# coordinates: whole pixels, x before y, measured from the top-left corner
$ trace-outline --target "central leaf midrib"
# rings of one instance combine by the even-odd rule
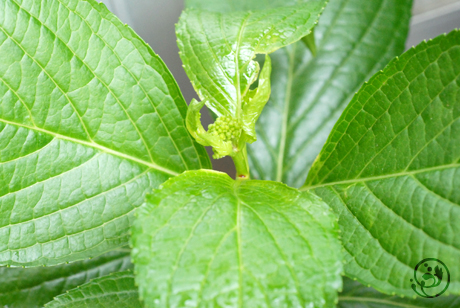
[[[23,8],[16,0],[12,0],[20,9],[33,18],[43,27],[47,29],[51,33],[68,48],[71,53],[84,65],[88,68],[95,78],[97,78],[102,84],[111,94],[115,99],[123,110],[129,120],[133,125],[136,131],[141,139],[148,154],[152,162],[155,165],[152,153],[144,137],[124,106],[119,99],[110,88],[89,66],[86,62],[81,59],[79,55],[66,44],[57,34],[30,12]],[[79,17],[93,32],[93,34],[99,38],[112,52],[114,56],[118,59],[120,66],[124,67],[126,70],[136,82],[142,91],[157,115],[159,115],[156,107],[153,102],[147,94],[146,90],[137,78],[133,74],[123,63],[118,55],[108,43],[105,39],[100,36],[91,26],[85,18],[75,10],[72,10],[60,0],[57,1],[66,8],[69,13],[73,13]],[[48,73],[15,39],[1,27],[0,27],[5,34],[12,40],[13,40],[18,47],[22,49],[24,53],[38,65],[61,91],[73,108],[81,123],[90,141],[93,141],[83,120],[65,91],[63,91],[54,79]],[[165,124],[161,116],[159,116],[162,125],[168,134],[185,168],[187,169],[187,164],[169,130]]]
[[[235,62],[236,78],[236,83],[235,87],[237,92],[237,100],[236,119],[240,119],[241,115],[240,115],[242,104],[241,92],[240,85],[240,73],[239,62],[240,50],[240,46],[242,39],[243,34],[248,20],[252,14],[253,13],[250,13],[245,16],[243,20],[238,34],[236,50]]]
[[[460,162],[456,162],[451,164],[432,167],[420,169],[412,171],[407,171],[390,174],[383,175],[379,176],[369,177],[354,179],[344,180],[318,184],[309,186],[308,183],[298,190],[305,191],[310,190],[318,188],[337,185],[346,184],[351,184],[378,180],[404,176],[409,176],[426,172],[446,170],[445,169],[460,167]]]
[[[175,176],[179,175],[179,173],[169,169],[165,168],[154,163],[148,162],[130,155],[108,148],[99,144],[78,139],[66,136],[52,132],[37,127],[33,127],[26,125],[17,123],[2,119],[0,121],[8,125],[16,126],[46,134],[53,136],[55,138],[67,141],[89,147],[93,148],[97,150],[120,158],[129,160],[155,170],[169,174]]]
[[[281,136],[278,154],[276,176],[276,181],[281,182],[283,178],[284,157],[286,144],[287,140],[288,121],[290,108],[292,87],[294,71],[294,62],[296,50],[296,45],[291,48],[293,52],[286,51],[289,58],[289,63],[288,78],[287,82],[285,99],[284,104],[283,115],[281,129]]]
[[[441,95],[447,87],[447,85],[442,87],[442,88],[420,112],[418,112],[416,116],[397,133],[393,132],[394,136],[371,159],[362,169],[360,173],[357,176],[361,175],[364,170],[384,149],[390,145],[403,133],[409,130],[410,126],[420,117],[422,117],[423,113],[435,103],[435,99]],[[383,76],[387,78],[382,82],[364,102],[359,102],[359,97],[355,96],[357,102],[361,104],[362,109],[370,103],[372,98],[380,89],[397,75],[400,71],[394,72],[390,75],[386,75],[389,67],[396,67],[396,64],[391,64],[394,66],[388,66],[385,71],[382,71],[375,76],[372,80],[380,80],[376,78]],[[318,171],[311,180],[312,181],[318,178],[318,181],[322,181],[328,177],[346,159],[359,144],[363,138],[367,137],[367,133],[363,133],[360,137],[342,158],[320,179]],[[375,126],[379,123],[380,119],[384,117],[389,111],[398,98],[402,96],[412,83],[411,81],[400,90],[397,96],[389,102],[388,107],[375,119],[370,127],[368,127],[368,131],[372,131]],[[324,158],[319,169],[320,170],[324,167],[329,160],[331,156],[336,150],[338,145],[347,134],[344,132],[336,142],[334,148],[327,153],[327,157]],[[418,76],[425,73],[430,66],[438,62],[442,55],[448,53],[453,46],[438,55],[437,59],[433,60],[430,64],[426,65],[423,70]],[[396,63],[403,63],[405,68],[415,56],[416,58],[416,54],[412,54],[409,58],[402,61],[398,58]],[[452,125],[459,117],[457,117],[450,123],[443,128],[446,129]],[[355,120],[359,113],[356,113],[351,120],[347,120],[350,124]],[[457,74],[449,83],[448,85],[456,81],[460,74]],[[425,51],[429,46],[426,42],[423,47]],[[310,177],[306,177],[308,182]],[[354,104],[353,100],[350,104]],[[406,168],[410,168],[409,164]]]
[[[303,307],[304,301],[303,296],[300,296],[301,292],[300,282],[297,275],[287,257],[285,253],[281,247],[277,239],[269,227],[266,222],[258,212],[250,205],[239,198],[238,195],[235,195],[238,201],[238,204],[242,204],[248,209],[253,212],[258,219],[262,224],[267,233],[271,239],[275,248],[277,249],[280,257],[282,258],[287,269],[289,271],[295,285],[297,292],[297,297],[301,302]]]
[[[65,4],[61,0],[57,0],[60,4],[64,6],[69,12],[72,12],[81,18],[81,19],[93,32],[112,52],[118,60],[121,66],[125,68],[126,70],[137,83],[157,115],[159,119],[171,140],[185,168],[188,169],[188,166],[180,150],[170,132],[163,119],[157,111],[157,108],[151,99],[148,95],[146,90],[139,80],[125,65],[119,56],[106,40],[98,33],[93,29],[89,23],[77,10],[73,11]],[[81,61],[89,68],[96,78],[100,79],[86,63],[82,59]],[[146,149],[150,156],[153,163],[153,157],[150,150],[145,143]],[[106,86],[109,91],[116,97],[121,106],[122,104],[108,86]],[[195,152],[199,157],[197,150],[195,146],[193,146]],[[144,139],[142,135],[139,130],[140,138]],[[133,123],[133,124],[138,132],[138,127]],[[103,18],[106,20],[110,22],[107,18]],[[199,158],[200,166],[202,166]],[[124,110],[125,108],[123,105],[122,107]],[[130,117],[126,111],[128,117]],[[115,26],[117,25],[111,23]]]

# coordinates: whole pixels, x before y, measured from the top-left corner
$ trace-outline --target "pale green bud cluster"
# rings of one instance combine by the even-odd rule
[[[226,141],[233,141],[238,139],[241,135],[242,125],[241,121],[230,116],[221,116],[216,120],[214,124],[210,124],[208,127],[208,133],[218,136],[221,140]]]
[[[248,83],[245,89],[235,88],[236,91],[240,91],[242,95],[236,100],[229,101],[222,103],[216,99],[203,98],[200,102],[193,98],[188,108],[186,119],[186,125],[189,132],[198,143],[204,146],[211,146],[213,150],[213,158],[217,159],[227,156],[231,156],[234,160],[238,179],[249,179],[249,171],[247,155],[246,144],[256,141],[256,137],[255,124],[270,96],[271,87],[270,84],[271,62],[270,57],[266,54],[264,66],[259,76],[258,87],[251,90]],[[205,104],[216,113],[221,115],[214,123],[208,126],[208,130],[205,130],[201,122],[201,109]]]

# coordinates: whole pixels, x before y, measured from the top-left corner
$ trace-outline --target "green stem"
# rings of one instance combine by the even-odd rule
[[[236,179],[239,180],[246,180],[250,179],[249,167],[247,155],[246,144],[244,144],[244,146],[237,152],[235,156],[232,157],[233,160],[236,168]]]

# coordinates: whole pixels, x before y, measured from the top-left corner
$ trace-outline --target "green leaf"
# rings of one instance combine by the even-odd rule
[[[68,264],[51,267],[21,268],[0,268],[0,307],[19,308],[19,307],[36,308],[43,307],[44,304],[50,301],[56,296],[61,294],[68,290],[90,281],[91,279],[107,275],[113,272],[122,271],[129,269],[133,266],[130,261],[130,251],[114,251],[90,260],[81,261]]]
[[[403,51],[410,18],[411,0],[330,0],[315,28],[317,56],[313,57],[303,42],[299,42],[272,54],[272,94],[256,126],[258,142],[251,144],[248,148],[249,161],[253,178],[281,181],[296,187],[301,186],[305,180],[311,165],[323,146],[333,126],[355,92],[376,72],[383,67],[395,56],[400,55]],[[265,3],[253,0],[252,3]]]
[[[194,142],[187,132],[184,122],[187,106],[174,79],[160,58],[128,27],[124,25],[102,5],[92,0],[49,0],[38,5],[34,0],[6,0],[0,2],[0,264],[33,266],[46,264],[51,265],[92,257],[127,244],[134,209],[142,204],[146,192],[157,186],[168,178],[185,170],[211,167],[204,148]]]
[[[182,14],[176,30],[181,57],[186,71],[202,103],[191,103],[198,108],[190,109],[190,117],[196,124],[199,119],[199,105],[206,104],[218,117],[215,123],[209,126],[206,132],[201,125],[188,125],[190,133],[204,146],[212,146],[215,159],[228,155],[232,156],[236,168],[237,178],[250,178],[246,144],[256,141],[255,123],[268,99],[271,91],[269,79],[271,64],[268,54],[276,50],[299,40],[304,36],[310,34],[328,0],[311,0],[289,6],[256,11],[214,12],[203,9],[187,9]],[[260,64],[255,60],[256,54],[266,54],[264,67],[259,78]],[[256,89],[249,88],[260,78]],[[197,130],[190,130],[195,126]]]
[[[219,116],[232,116],[239,119],[243,101],[249,90],[250,85],[256,80],[259,72],[259,65],[254,59],[257,54],[267,54],[301,39],[310,33],[325,5],[326,0],[312,0],[307,2],[280,8],[257,11],[243,11],[222,13],[196,9],[187,9],[182,14],[176,30],[181,57],[185,70],[200,98],[206,101],[206,105]]]
[[[302,193],[281,183],[262,181],[235,181],[224,174],[211,171],[190,171],[169,180],[153,195],[147,196],[147,203],[137,210],[138,217],[132,231],[133,259],[141,297],[147,307],[335,307],[336,292],[341,286],[341,248],[336,227],[336,219],[326,204],[310,193]]]
[[[382,294],[371,288],[364,286],[358,282],[345,278],[344,281],[344,290],[339,296],[338,308],[441,308],[456,308],[460,307],[460,297],[454,296],[442,296],[435,298],[404,298]]]
[[[95,308],[141,308],[143,307],[138,298],[138,291],[135,285],[134,274],[130,271],[116,273],[103,277],[95,279],[90,282],[69,291],[65,294],[58,296],[52,301],[45,305],[45,307],[52,308],[84,308],[88,307]]]
[[[383,292],[411,296],[415,293],[411,288],[414,269],[418,262],[426,258],[436,258],[444,262],[450,272],[449,293],[460,293],[460,225],[458,221],[460,212],[460,31],[454,31],[449,34],[421,44],[393,61],[381,72],[377,74],[358,92],[340,118],[312,168],[303,189],[315,192],[340,215],[340,224],[343,235],[343,243],[347,253],[346,273]]]
[[[257,140],[256,136],[255,125],[262,112],[262,111],[269,99],[271,91],[271,84],[270,80],[271,70],[271,58],[266,54],[263,67],[258,80],[257,90],[249,90],[249,98],[247,102],[243,105],[243,131],[246,133],[249,143],[253,143]]]

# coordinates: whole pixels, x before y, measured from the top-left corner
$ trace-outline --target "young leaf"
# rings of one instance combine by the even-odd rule
[[[236,117],[242,106],[243,98],[249,90],[249,86],[256,80],[259,72],[259,65],[254,59],[257,54],[267,54],[296,41],[310,33],[325,5],[326,0],[314,0],[303,3],[280,8],[257,11],[242,11],[222,13],[195,9],[187,9],[182,14],[176,30],[181,57],[186,71],[201,99],[206,101],[207,106],[219,116],[231,115]]]
[[[282,181],[292,186],[298,187],[302,185],[306,178],[311,165],[323,146],[329,133],[343,110],[361,85],[393,58],[403,52],[410,18],[411,0],[330,0],[315,28],[317,54],[314,58],[303,42],[299,42],[272,54],[272,90],[271,97],[256,126],[258,142],[248,146],[249,163],[251,167],[251,173],[255,178]]]
[[[134,274],[130,271],[116,273],[103,277],[95,279],[90,282],[69,291],[65,294],[59,296],[44,306],[47,308],[84,308],[88,307],[95,308],[141,308],[143,307],[138,298],[138,291],[134,281]]]
[[[130,260],[130,251],[116,251],[110,252],[94,259],[76,262],[70,264],[60,265],[52,267],[20,268],[0,268],[0,307],[18,308],[22,307],[33,308],[38,308],[50,301],[56,296],[61,294],[68,290],[90,281],[91,279],[107,275],[113,272],[122,271],[132,268]]]
[[[336,291],[341,285],[341,249],[336,228],[335,219],[327,205],[309,193],[302,193],[281,183],[262,181],[235,181],[224,174],[211,171],[191,171],[169,180],[153,195],[147,196],[147,203],[137,210],[138,217],[132,231],[133,257],[141,297],[147,307],[335,307]]]
[[[355,96],[333,129],[329,138],[313,166],[303,189],[316,193],[340,215],[340,224],[343,234],[343,243],[347,253],[346,274],[385,292],[409,296],[415,295],[411,286],[415,265],[424,258],[436,258],[444,262],[450,271],[450,285],[447,291],[460,294],[460,226],[458,222],[460,209],[460,31],[454,31],[449,34],[421,44],[393,61],[381,72],[375,75]]]
[[[133,210],[143,202],[145,193],[172,176],[185,170],[211,166],[203,147],[194,143],[186,130],[184,122],[187,107],[177,85],[161,59],[128,27],[124,25],[102,5],[92,0],[51,0],[39,4],[32,0],[8,0],[0,2],[0,264],[33,266],[38,265],[52,265],[94,256],[127,244],[129,228],[133,219]]]
[[[441,308],[456,308],[460,307],[460,297],[454,296],[442,296],[435,298],[404,298],[382,294],[371,288],[364,286],[358,282],[345,278],[343,292],[339,294],[339,302],[337,308]]]
[[[195,123],[199,116],[198,106],[205,104],[218,116],[217,122],[206,131],[199,124],[196,131],[191,130],[194,125],[188,125],[189,131],[203,145],[213,147],[215,159],[228,155],[233,157],[237,171],[237,177],[249,178],[249,170],[247,162],[246,144],[256,141],[255,124],[270,95],[270,79],[271,63],[268,54],[280,48],[299,40],[310,33],[327,1],[323,0],[312,0],[288,6],[256,11],[216,12],[200,9],[187,9],[182,14],[176,30],[181,57],[185,70],[203,103],[192,102],[197,108],[190,117]],[[257,54],[266,54],[266,61],[259,77],[260,66],[254,59]],[[260,77],[257,89],[250,90],[251,85]],[[235,128],[230,132],[226,129],[227,125]],[[219,126],[219,118],[225,125]]]

